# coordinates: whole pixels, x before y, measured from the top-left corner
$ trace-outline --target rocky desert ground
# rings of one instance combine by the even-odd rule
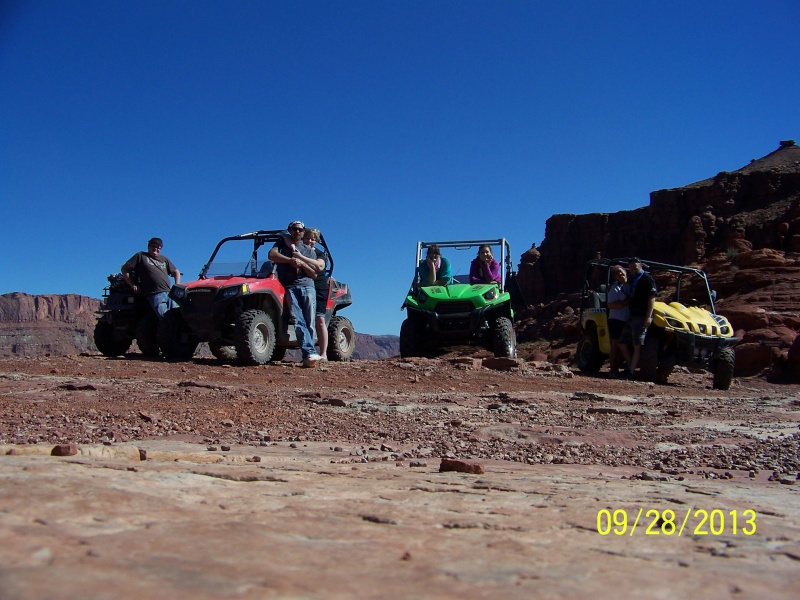
[[[552,363],[471,356],[324,363],[313,371],[290,362],[239,368],[203,358],[187,362],[146,360],[136,353],[117,360],[86,352],[76,356],[0,359],[0,597],[4,600],[98,598],[534,598],[592,597],[683,598],[795,598],[800,592],[800,386],[773,384],[759,377],[737,378],[729,391],[712,390],[710,375],[679,369],[667,386],[589,376]]]

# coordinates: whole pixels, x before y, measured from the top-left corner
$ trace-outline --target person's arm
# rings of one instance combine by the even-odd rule
[[[434,262],[427,259],[421,262],[419,269],[422,285],[434,285],[436,282],[436,276],[437,270]]]
[[[646,329],[652,323],[653,319],[653,313],[655,300],[655,296],[651,295],[648,299],[648,303],[645,318],[643,325]]]
[[[492,281],[493,281],[500,285],[502,280],[501,275],[500,265],[498,261],[493,259],[487,266],[487,269],[490,275]]]
[[[616,301],[608,302],[607,304],[608,308],[613,309],[618,309],[623,308],[627,305],[627,301],[623,300],[618,300],[620,301]]]
[[[303,270],[308,275],[313,278],[324,269],[324,260],[317,257],[315,251],[306,246],[299,247],[294,245],[292,258],[295,265]]]
[[[441,266],[437,275],[436,276],[436,282],[440,285],[447,285],[452,283],[452,269],[449,260],[442,256],[441,261]]]
[[[130,274],[131,270],[135,267],[136,262],[138,258],[138,254],[130,258],[126,263],[122,265],[121,270],[122,276],[125,282],[130,286],[134,293],[139,293],[139,288],[133,280]]]
[[[180,284],[180,272],[178,268],[167,258],[169,268],[171,268],[170,274],[174,279],[175,284]]]
[[[480,271],[480,260],[476,258],[471,263],[470,268],[469,279],[471,284],[477,284],[482,282]]]
[[[297,259],[297,266],[299,266],[306,275],[313,279],[317,276],[318,272],[315,268],[315,265],[310,262],[306,260]]]

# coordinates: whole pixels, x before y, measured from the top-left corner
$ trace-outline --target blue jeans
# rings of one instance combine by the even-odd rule
[[[296,286],[285,289],[289,298],[290,314],[294,320],[296,335],[301,347],[302,355],[304,359],[316,352],[312,330],[316,305],[316,295],[315,288],[310,286]]]
[[[161,319],[168,310],[173,307],[172,301],[169,297],[167,292],[162,292],[158,293],[147,295],[147,302],[155,312],[158,318]]]

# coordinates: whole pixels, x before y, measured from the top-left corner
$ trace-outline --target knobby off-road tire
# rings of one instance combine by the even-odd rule
[[[237,355],[240,362],[247,365],[261,365],[267,363],[271,358],[275,349],[276,339],[275,326],[272,317],[266,312],[255,309],[245,311],[241,314],[236,324],[234,338]]]
[[[674,354],[670,353],[661,357],[659,361],[655,382],[661,384],[666,384],[676,364],[676,358]]]
[[[127,352],[133,340],[129,337],[116,337],[113,325],[104,318],[97,321],[94,331],[94,342],[96,347],[104,356],[111,357],[123,355]]]
[[[658,338],[654,336],[648,335],[642,348],[639,360],[639,369],[642,380],[652,382],[657,380],[659,368],[659,353],[660,343]]]
[[[140,351],[145,356],[157,356],[159,353],[159,347],[157,335],[158,325],[158,319],[154,312],[149,311],[138,322],[136,328],[136,341]]]
[[[158,343],[164,356],[171,359],[187,360],[192,358],[199,344],[199,340],[184,320],[179,308],[175,307],[167,311],[158,323]]]
[[[514,329],[511,320],[505,317],[498,317],[495,322],[495,326],[493,332],[493,349],[495,357],[508,358],[516,358],[516,338]]]
[[[583,337],[579,343],[576,354],[576,362],[578,367],[582,372],[591,373],[595,373],[599,371],[605,359],[604,355],[600,352],[596,332],[593,328],[585,331]]]
[[[235,346],[229,345],[224,345],[219,342],[209,342],[209,350],[214,357],[225,362],[233,362],[237,360],[237,354]]]
[[[735,362],[735,353],[733,349],[729,348],[725,348],[721,350],[713,375],[713,388],[716,389],[726,390],[730,388],[733,378]]]
[[[418,356],[422,356],[421,340],[416,323],[409,318],[406,318],[401,325],[399,344],[401,358],[413,357]]]
[[[338,361],[349,361],[351,358],[355,349],[356,341],[355,332],[351,321],[345,317],[335,316],[330,321],[328,328],[328,341],[327,356],[329,360]]]

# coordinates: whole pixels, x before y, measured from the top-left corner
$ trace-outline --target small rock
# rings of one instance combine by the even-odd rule
[[[77,444],[73,443],[67,444],[61,444],[54,446],[51,452],[51,456],[72,456],[78,454],[78,449]]]
[[[458,460],[456,459],[442,458],[441,463],[439,468],[439,472],[443,472],[452,471],[473,474],[481,474],[485,473],[484,465],[476,462]]]

